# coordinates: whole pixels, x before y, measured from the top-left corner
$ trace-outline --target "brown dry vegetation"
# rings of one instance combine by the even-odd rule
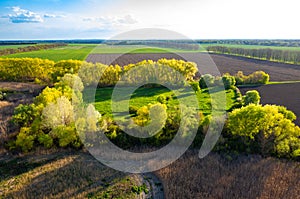
[[[294,199],[300,198],[300,163],[272,158],[263,158],[257,155],[251,155],[247,156],[241,155],[231,160],[225,158],[218,154],[212,153],[203,159],[199,159],[196,151],[189,151],[181,158],[171,165],[156,172],[156,173],[163,183],[166,198],[173,199],[183,198],[188,199],[197,199],[206,198],[216,199],[220,198],[241,199],[241,198],[248,199],[258,198],[263,199],[277,199],[281,198]]]
[[[140,186],[142,182],[137,176],[116,171],[105,166],[100,163],[87,153],[72,151],[62,151],[58,152],[53,152],[49,154],[36,153],[22,157],[0,156],[0,198],[85,198],[89,197],[100,198],[136,198],[139,196],[135,193],[130,188],[135,185]]]

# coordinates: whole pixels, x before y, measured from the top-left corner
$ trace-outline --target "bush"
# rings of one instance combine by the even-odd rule
[[[196,92],[200,91],[200,89],[199,82],[190,82],[190,84],[193,90]]]
[[[34,120],[34,119],[40,115],[40,111],[41,107],[34,105],[36,104],[25,105],[21,104],[15,108],[13,118],[13,122],[16,124],[21,127],[28,127]]]
[[[24,127],[22,128],[21,128],[20,132],[17,137],[16,142],[16,146],[21,148],[23,150],[21,151],[27,152],[33,148],[34,140],[35,140],[35,136],[31,135],[31,129],[28,127]]]
[[[56,127],[50,132],[51,137],[58,140],[60,148],[61,147],[72,146],[76,148],[80,147],[81,145],[81,143],[79,138],[77,135],[75,127],[71,126],[66,126],[60,125]]]
[[[0,92],[0,100],[4,100],[6,96],[6,93],[5,93],[1,91]]]
[[[208,74],[204,74],[206,75],[202,75],[199,81],[199,85],[201,89],[207,88],[213,86],[214,84],[215,79],[212,75]]]
[[[222,80],[224,85],[224,88],[227,90],[233,88],[236,82],[234,77],[227,74],[222,76]]]
[[[63,77],[66,73],[74,74],[77,73],[80,67],[82,66],[83,62],[78,60],[63,60],[56,63],[55,63],[54,67],[55,71],[51,74],[52,82],[58,82],[62,76]]]
[[[238,71],[238,73],[234,75],[235,81],[236,81],[236,85],[251,84],[266,84],[268,83],[270,78],[268,74],[263,71],[257,71],[249,75],[248,76],[244,75],[242,71]]]
[[[42,133],[42,134],[38,136],[38,140],[40,144],[41,144],[45,147],[47,148],[51,148],[53,145],[53,138],[48,134],[46,134]]]
[[[260,96],[258,91],[254,90],[249,90],[251,91],[247,91],[245,96],[243,97],[244,105],[254,104],[258,105],[260,102]]]
[[[129,113],[135,115],[136,115],[139,108],[136,106],[134,106],[130,105],[129,108]]]
[[[157,101],[162,104],[166,104],[166,97],[164,95],[160,95],[157,97]]]
[[[265,84],[269,82],[269,75],[262,71],[257,71],[253,73],[246,77],[244,81],[245,84]]]
[[[48,104],[56,102],[56,101],[59,97],[63,96],[63,92],[57,88],[51,88],[47,87],[39,94],[40,95],[36,97],[34,101],[35,104],[44,104],[42,105],[47,106]]]
[[[246,76],[244,75],[242,71],[238,71],[234,76],[236,83],[236,85],[240,85],[244,84],[244,80]]]

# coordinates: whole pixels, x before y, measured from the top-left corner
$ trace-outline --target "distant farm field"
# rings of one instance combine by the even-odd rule
[[[15,49],[25,47],[34,45],[35,44],[29,45],[31,44],[22,44],[18,45],[0,45],[0,50],[7,49]]]
[[[90,53],[95,54],[118,54],[129,53],[133,54],[146,53],[168,53],[173,52],[171,53],[179,52],[177,53],[184,52],[199,52],[206,51],[202,48],[201,48],[197,50],[189,50],[181,49],[169,48],[157,47],[153,47],[145,45],[110,45],[100,44]]]
[[[3,56],[1,57],[16,58],[22,58],[26,57],[33,58],[38,58],[47,59],[55,61],[66,60],[70,59],[79,60],[83,60],[90,54],[119,54],[130,53],[134,54],[147,53],[158,53],[156,54],[174,52],[178,53],[187,52],[199,52],[204,51],[204,49],[200,49],[196,51],[191,50],[187,50],[168,48],[159,48],[140,45],[122,45],[90,44],[69,44],[68,46],[60,47],[52,49],[42,50],[29,52],[19,53]],[[5,47],[2,48],[5,49]]]
[[[13,54],[12,55],[4,56],[2,57],[15,58],[23,58],[27,57],[32,58],[36,58],[47,59],[55,61],[66,60],[70,59],[79,60],[84,60],[86,57],[97,45],[87,44],[82,44],[84,45],[78,44],[73,44],[75,45],[70,45],[62,47],[60,47],[52,49],[42,50],[29,52]]]

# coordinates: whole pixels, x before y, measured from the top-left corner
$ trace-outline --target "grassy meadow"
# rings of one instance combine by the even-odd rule
[[[18,45],[0,45],[0,50],[7,49],[15,49],[29,46],[33,46],[34,44],[31,45],[27,44],[22,44]]]
[[[130,102],[130,106],[135,106],[139,108],[152,104],[157,103],[157,99],[160,95],[170,99],[167,104],[170,108],[174,107],[179,104],[174,92],[164,87],[159,87],[157,88],[140,88],[135,91],[131,97]],[[106,88],[97,88],[95,96],[95,108],[103,115],[112,116],[111,109],[111,97],[113,92],[113,88],[110,87]],[[207,89],[196,92],[197,100],[198,98],[199,109],[203,114],[207,115],[211,113],[211,98],[209,93]],[[194,91],[185,91],[184,89],[180,89],[180,93],[185,93],[181,96],[179,96],[184,103],[188,105],[191,100],[192,102],[192,96],[195,95]],[[235,98],[233,90],[228,90],[226,93],[226,110],[229,110],[232,106],[236,99]]]

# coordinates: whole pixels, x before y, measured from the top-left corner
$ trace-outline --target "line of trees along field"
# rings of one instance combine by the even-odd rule
[[[44,50],[54,48],[65,46],[67,46],[67,44],[63,43],[56,43],[52,44],[46,44],[32,45],[24,47],[20,47],[15,49],[9,48],[1,50],[0,51],[0,56],[8,55],[13,54],[27,52],[42,50]]]
[[[47,84],[51,84],[59,81],[59,78],[64,76],[67,73],[74,74],[78,73],[79,69],[82,67],[81,74],[85,76],[81,77],[86,86],[94,85],[98,85],[102,87],[115,85],[120,79],[121,75],[125,73],[131,68],[143,65],[152,65],[156,70],[164,66],[168,66],[178,71],[188,80],[192,80],[198,70],[195,63],[172,59],[173,60],[161,59],[156,62],[150,61],[144,61],[134,64],[130,64],[122,68],[117,65],[112,65],[108,66],[100,63],[95,64],[76,60],[64,60],[56,62],[45,59],[31,58],[0,58],[0,80],[3,81],[31,82],[35,81],[37,83],[42,82]],[[134,77],[130,77],[133,84],[137,82],[137,77],[144,77],[144,73],[151,74],[151,71],[142,70]],[[168,77],[165,78],[176,78],[172,76]]]
[[[207,52],[210,52],[235,55],[247,57],[260,59],[279,62],[289,63],[296,64],[300,64],[300,53],[299,51],[291,50],[281,50],[268,48],[256,49],[236,48],[232,47],[218,46],[211,46],[207,47]]]
[[[252,39],[245,40],[243,39],[230,39],[228,40],[195,40],[200,44],[207,44],[222,45],[226,44],[235,45],[252,45],[271,46],[298,47],[300,46],[300,40],[289,40],[291,39],[285,40],[270,40]]]

